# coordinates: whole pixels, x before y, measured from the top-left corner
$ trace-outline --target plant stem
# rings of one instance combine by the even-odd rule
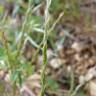
[[[44,96],[45,91],[46,87],[46,74],[45,73],[47,65],[47,56],[46,52],[47,48],[47,43],[45,43],[43,47],[43,64],[41,77],[42,88],[41,91],[40,96]]]
[[[28,18],[30,12],[32,8],[30,5],[30,1],[29,4],[28,8],[26,12],[25,19],[22,25],[21,31],[22,33],[20,42],[18,46],[16,58],[20,56],[21,54],[21,50],[24,43],[24,41],[25,29]]]
[[[74,89],[74,81],[75,83],[74,78],[74,72],[72,67],[72,70],[70,72],[70,88],[68,96],[72,96],[71,95]]]
[[[49,18],[50,20],[49,15],[49,8],[51,4],[51,0],[46,0],[46,4],[45,13],[45,20],[44,27],[45,33],[44,31],[43,45],[43,63],[41,77],[41,82],[42,86],[40,94],[40,96],[44,96],[45,95],[46,85],[46,73],[45,73],[47,66],[47,40],[48,36],[47,32],[48,34],[49,24]]]
[[[9,48],[8,42],[5,36],[5,35],[4,31],[2,35],[4,36],[2,36],[3,38],[3,42],[5,51],[7,56],[8,62],[8,68],[11,69],[11,73],[13,69],[13,62],[11,58],[11,52]]]

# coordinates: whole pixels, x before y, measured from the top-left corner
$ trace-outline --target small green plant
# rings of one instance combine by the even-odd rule
[[[42,84],[40,96],[44,96],[46,87],[46,75],[45,71],[46,73],[47,63],[47,40],[48,36],[49,24],[50,17],[49,14],[49,8],[51,4],[51,0],[46,0],[46,5],[45,12],[45,16],[44,20],[45,18],[44,28],[44,32],[43,45],[43,63],[41,77],[41,84]]]
[[[6,18],[2,19],[2,21],[0,23],[0,33],[1,31],[0,40],[0,61],[2,60],[4,61],[4,65],[0,65],[0,69],[2,69],[2,70],[6,68],[11,74],[9,75],[11,75],[10,79],[11,77],[11,82],[13,86],[14,91],[13,94],[15,94],[17,85],[19,85],[19,87],[22,87],[22,84],[25,79],[26,78],[33,73],[34,69],[34,68],[31,63],[31,62],[24,61],[22,54],[23,48],[25,45],[23,44],[27,43],[25,41],[29,40],[31,42],[32,46],[38,47],[39,46],[35,41],[31,40],[33,39],[29,36],[31,29],[32,31],[37,28],[39,24],[35,23],[34,18],[29,18],[32,17],[32,12],[33,12],[35,8],[33,8],[32,4],[32,0],[29,0],[28,5],[28,7],[25,13],[24,14],[24,20],[21,26],[19,27],[21,28],[15,28],[15,30],[11,27],[9,23],[11,21],[7,21],[7,19]],[[19,8],[16,10],[14,10],[18,12]],[[17,35],[15,39],[15,37],[16,33]],[[2,37],[2,41],[1,39]],[[19,37],[21,38],[18,38]],[[19,40],[16,40],[17,39]]]

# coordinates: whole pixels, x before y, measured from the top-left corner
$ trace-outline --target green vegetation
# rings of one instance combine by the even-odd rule
[[[82,14],[80,12],[79,4],[78,0],[19,0],[15,1],[15,4],[11,2],[13,2],[13,0],[8,0],[8,2],[5,2],[5,5],[0,5],[0,70],[7,71],[10,76],[10,80],[8,82],[11,86],[13,90],[12,93],[12,96],[17,96],[17,90],[22,88],[24,83],[26,82],[27,78],[36,73],[39,73],[40,77],[40,82],[41,88],[40,86],[40,91],[37,96],[44,96],[47,91],[51,94],[56,94],[54,95],[47,95],[50,96],[65,96],[64,94],[68,94],[66,96],[85,96],[85,92],[81,89],[82,85],[78,90],[74,90],[78,87],[75,80],[75,76],[72,68],[70,74],[64,82],[64,86],[62,88],[61,85],[63,85],[59,83],[58,84],[59,80],[56,80],[55,76],[52,75],[54,73],[54,75],[58,74],[53,71],[55,69],[50,69],[52,72],[47,73],[47,71],[50,67],[47,54],[47,50],[50,49],[53,51],[52,56],[58,58],[59,56],[58,48],[59,44],[57,44],[58,42],[64,44],[66,37],[65,35],[60,37],[58,31],[58,25],[65,26],[67,21],[73,23],[73,28],[77,23],[77,26],[80,19],[81,19]],[[11,96],[11,95],[7,95],[7,91],[5,95],[5,93],[4,85],[2,85],[0,80],[0,94],[4,94],[4,95],[1,96]],[[43,60],[42,64],[37,64],[38,59],[42,54]],[[62,28],[61,26],[59,31],[61,30],[62,32]],[[12,5],[13,6],[15,7],[13,9]],[[91,23],[88,20],[87,22]],[[61,67],[58,69],[61,70]],[[67,91],[67,92],[64,91],[68,90]],[[0,79],[1,81],[1,76]],[[64,92],[61,91],[63,90]]]

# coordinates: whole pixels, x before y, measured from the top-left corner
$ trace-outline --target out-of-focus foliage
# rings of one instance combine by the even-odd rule
[[[64,15],[67,16],[72,16],[76,18],[78,18],[79,14],[79,12],[78,1],[76,0],[54,0],[56,1],[52,1],[52,4],[50,10],[51,10],[53,14],[59,14],[60,12],[64,12]],[[70,2],[70,3],[69,4],[69,2]]]

